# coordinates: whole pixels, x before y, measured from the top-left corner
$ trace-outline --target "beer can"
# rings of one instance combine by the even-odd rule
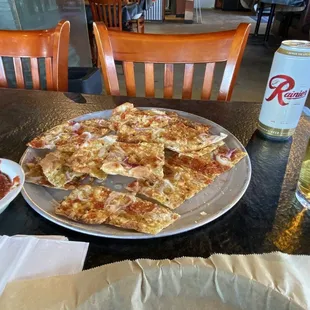
[[[271,139],[278,140],[285,140],[292,136],[296,128],[302,112],[303,107],[307,98],[310,86],[310,41],[292,40],[287,40],[282,42],[281,46],[275,53],[265,92],[262,106],[259,118],[258,130],[265,136]]]

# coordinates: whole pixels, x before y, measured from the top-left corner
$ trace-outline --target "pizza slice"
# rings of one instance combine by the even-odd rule
[[[180,118],[176,120],[163,127],[159,126],[153,126],[139,127],[133,126],[128,122],[120,126],[118,130],[118,140],[123,142],[136,143],[142,142],[153,143],[160,143],[164,144],[165,148],[181,153],[196,151],[217,143],[225,139],[227,135],[222,133],[218,135],[216,135],[209,133],[210,126],[203,124],[196,123]]]
[[[118,131],[119,127],[121,126],[133,118],[134,114],[136,113],[138,109],[134,107],[134,105],[128,102],[126,102],[118,106],[112,110],[112,114],[109,120],[110,120],[110,126],[111,130],[116,131]]]
[[[103,160],[107,153],[108,149],[116,140],[118,136],[105,136],[105,137],[90,141],[86,144],[82,146],[69,158],[68,163],[73,171],[80,173],[84,173],[96,178],[103,180],[107,178],[107,174],[100,169],[103,163]]]
[[[180,216],[163,207],[136,197],[131,194],[114,192],[102,186],[92,187],[88,185],[84,185],[72,191],[55,209],[56,214],[62,215],[79,222],[90,224],[108,224],[127,229],[132,229],[144,233],[156,234],[179,218]]]
[[[85,177],[84,176],[78,177],[76,177],[71,181],[67,183],[62,187],[56,187],[48,181],[46,177],[43,173],[42,168],[39,164],[41,160],[41,158],[37,157],[38,158],[34,158],[31,162],[26,163],[24,167],[23,167],[25,171],[25,182],[35,184],[51,188],[54,188],[66,190],[71,190],[81,185]]]
[[[189,126],[181,122],[171,125],[160,132],[157,141],[163,143],[164,143],[165,147],[169,149],[178,153],[182,153],[195,151],[200,150],[215,143],[219,142],[225,139],[227,135],[222,133],[219,135],[214,135],[200,130],[202,129],[198,126],[197,128]]]
[[[151,143],[159,143],[159,137],[161,133],[165,130],[164,128],[142,127],[132,127],[128,124],[124,124],[119,128],[118,133],[118,141],[129,143],[138,143],[142,142]]]
[[[106,120],[102,119],[90,119],[83,121],[69,121],[53,128],[47,131],[41,135],[35,138],[27,144],[29,146],[33,148],[40,149],[54,149],[55,147],[63,151],[73,151],[77,149],[80,145],[86,142],[91,139],[103,137],[110,132],[110,122]]]
[[[111,128],[115,131],[119,131],[122,126],[125,125],[129,126],[131,128],[139,130],[143,128],[161,128],[165,127],[179,118],[177,113],[173,112],[167,112],[162,110],[156,109],[142,110],[135,108],[133,104],[126,102],[113,110],[112,115],[110,119],[111,124]],[[141,140],[137,142],[142,142]]]
[[[246,154],[246,153],[236,149],[229,149],[225,146],[219,146],[213,151],[205,153],[203,157],[193,156],[188,156],[175,153],[166,157],[166,162],[164,168],[164,178],[155,182],[151,182],[146,180],[138,180],[128,185],[127,189],[131,191],[153,199],[157,201],[171,209],[179,207],[185,200],[189,199],[213,182],[216,177],[229,170],[239,162]]]
[[[96,139],[92,135],[87,132],[81,134],[63,133],[60,138],[60,139],[56,141],[54,147],[51,148],[54,149],[56,148],[59,151],[68,153],[72,153],[79,149],[79,148],[93,139]]]
[[[166,208],[148,201],[143,200],[133,195],[122,193],[113,192],[109,197],[109,206],[113,208],[114,212],[111,213],[106,222],[107,224],[127,229],[132,229],[143,233],[152,234],[156,234],[170,225],[181,216],[172,212]]]
[[[101,170],[108,174],[117,175],[115,174],[142,179],[159,179],[163,177],[164,153],[164,144],[146,143],[142,142],[137,144],[118,142],[111,145],[101,167]]]
[[[79,135],[84,133],[87,132],[91,134],[92,136],[97,137],[102,137],[109,133],[110,131],[110,121],[100,118],[96,118],[92,119],[88,119],[83,121],[69,121],[68,124],[70,126],[70,130]]]
[[[36,149],[52,149],[55,147],[55,143],[63,139],[65,139],[70,136],[69,135],[65,135],[66,131],[67,123],[56,126],[37,137],[36,137],[26,145]]]
[[[83,175],[83,173],[78,173],[73,171],[68,164],[68,160],[72,153],[64,153],[57,150],[47,154],[39,163],[46,178],[52,185],[58,188],[63,188],[65,184],[71,182],[75,177],[79,177]]]
[[[229,170],[233,167],[243,158],[248,154],[238,149],[230,149],[225,145],[217,148],[217,149],[210,153],[200,157],[198,156],[193,157],[177,154],[176,153],[167,159],[167,163],[170,165],[177,166],[185,168],[189,168],[191,170],[213,179],[219,175]]]
[[[84,185],[75,189],[66,197],[60,203],[55,209],[55,214],[61,215],[78,222],[89,224],[100,224],[105,223],[111,212],[105,207],[105,203],[109,196],[112,191],[102,186],[94,187],[88,185]]]
[[[197,122],[195,122],[189,119],[181,117],[179,117],[178,121],[175,123],[181,123],[187,127],[190,128],[194,129],[195,131],[196,132],[200,134],[205,133],[209,133],[211,126],[209,125]]]
[[[213,180],[189,169],[170,165],[164,165],[164,179],[153,182],[145,180],[137,180],[128,185],[127,189],[132,192],[134,192],[155,200],[169,208],[174,209],[180,206],[185,200],[189,199],[205,187],[209,185]]]
[[[209,125],[207,128],[203,128],[203,124],[195,126],[179,119],[180,120],[165,127],[132,127],[128,124],[125,124],[120,127],[118,131],[118,140],[120,141],[132,143],[146,142],[151,143],[163,143],[165,147],[171,150],[182,153],[185,152],[189,152],[202,149],[208,146],[224,140],[227,136],[226,134],[215,135],[209,134]]]
[[[202,157],[207,155],[211,153],[220,147],[225,145],[224,141],[220,141],[213,144],[207,146],[199,150],[189,152],[181,153],[179,154],[182,155],[192,157]]]

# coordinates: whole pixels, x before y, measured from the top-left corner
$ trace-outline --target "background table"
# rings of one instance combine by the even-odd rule
[[[261,21],[265,6],[265,4],[270,5],[270,11],[264,37],[264,42],[267,42],[269,38],[271,28],[277,5],[279,5],[282,7],[281,11],[288,12],[295,12],[302,11],[306,8],[305,1],[303,0],[265,0],[255,1],[249,0],[245,2],[251,2],[251,6],[252,8],[252,3],[257,2],[259,2],[259,6],[257,20],[255,30],[253,35],[258,36],[258,33]],[[288,21],[288,28],[291,21],[292,20]]]
[[[56,225],[43,218],[29,207],[20,194],[0,216],[0,234],[12,235],[19,234],[53,234],[65,235],[71,240],[88,241],[90,245],[85,264],[85,269],[125,259],[148,258],[159,259],[186,256],[196,256],[207,257],[213,253],[245,254],[269,252],[278,250],[289,253],[310,254],[310,213],[299,204],[294,195],[302,158],[309,136],[310,121],[304,117],[301,119],[293,140],[283,143],[272,142],[260,138],[255,132],[260,108],[259,103],[233,102],[208,102],[185,100],[172,100],[100,96],[84,96],[52,92],[0,89],[0,130],[1,156],[18,162],[26,147],[26,143],[40,133],[68,119],[90,112],[112,108],[128,100],[139,106],[172,108],[196,114],[214,121],[228,129],[246,146],[251,159],[253,171],[250,186],[240,202],[230,211],[215,221],[195,230],[174,236],[149,240],[120,240],[95,237],[81,234]]]

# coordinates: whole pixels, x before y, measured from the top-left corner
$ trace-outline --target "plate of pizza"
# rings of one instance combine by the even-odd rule
[[[127,239],[142,239],[168,236],[191,230],[211,222],[232,208],[240,199],[248,187],[251,176],[251,165],[249,157],[243,145],[228,131],[214,122],[195,115],[180,111],[158,108],[136,108],[132,103],[125,103],[112,110],[99,111],[81,116],[52,128],[29,142],[20,162],[25,172],[26,180],[22,193],[29,205],[42,216],[57,224],[82,233],[104,237]]]

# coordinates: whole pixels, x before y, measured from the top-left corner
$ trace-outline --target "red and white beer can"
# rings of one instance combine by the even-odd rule
[[[310,41],[288,40],[282,42],[281,46],[275,53],[269,77],[259,118],[258,130],[264,135],[272,139],[281,140],[288,139],[294,132],[300,118],[305,102],[307,98],[310,86]]]

